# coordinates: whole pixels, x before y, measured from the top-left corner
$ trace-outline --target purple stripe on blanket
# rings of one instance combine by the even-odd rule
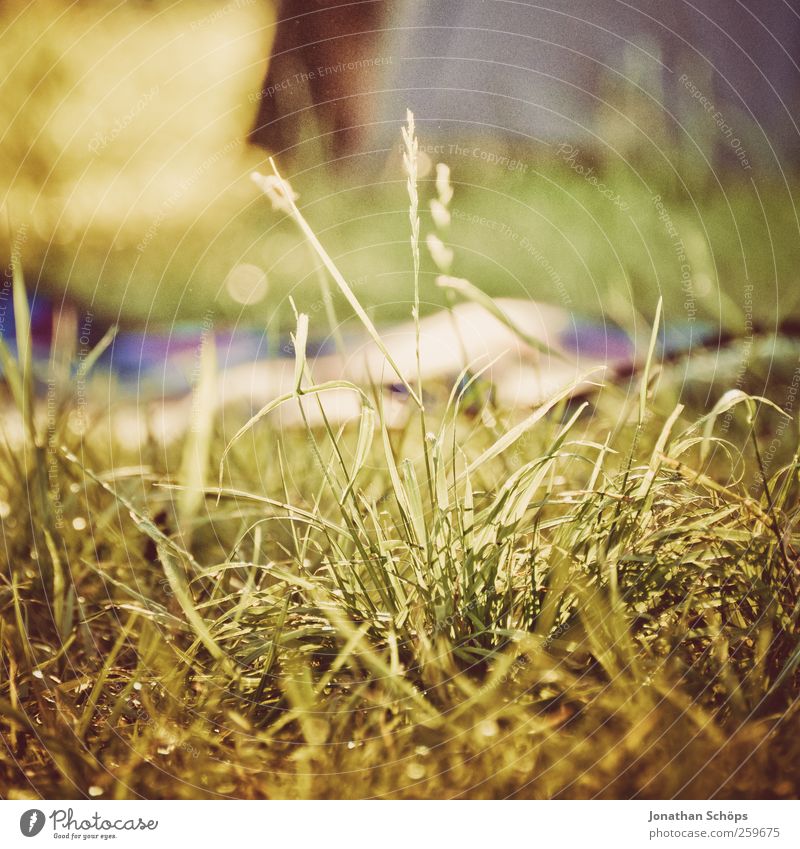
[[[636,351],[636,346],[627,333],[615,325],[587,320],[573,319],[573,323],[559,334],[558,341],[564,351],[578,358],[600,360],[619,365],[633,363],[634,359],[645,354],[644,350]],[[669,356],[689,351],[695,347],[705,345],[714,341],[716,331],[711,323],[700,321],[687,322],[681,323],[672,323],[662,328],[658,336],[657,352],[659,356]]]
[[[572,324],[559,333],[558,341],[563,350],[579,359],[601,360],[616,363],[632,361],[635,353],[635,347],[627,334],[616,326],[597,322],[573,320]]]

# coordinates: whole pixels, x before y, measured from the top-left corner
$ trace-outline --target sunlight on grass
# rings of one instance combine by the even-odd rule
[[[496,406],[476,367],[432,398],[419,379],[407,385],[414,411],[403,429],[389,429],[379,388],[307,383],[308,315],[296,311],[294,386],[230,435],[204,408],[186,446],[133,450],[66,427],[75,400],[65,393],[48,438],[30,410],[29,357],[3,354],[6,381],[27,425],[22,452],[0,445],[4,548],[0,603],[0,721],[5,745],[0,772],[9,796],[75,796],[97,787],[105,797],[633,797],[789,796],[798,792],[799,747],[791,727],[798,705],[798,440],[792,431],[789,455],[767,468],[757,426],[772,428],[783,415],[769,400],[729,393],[709,414],[674,401],[667,366],[654,363],[657,327],[634,394],[609,386],[587,402],[585,377],[522,418]],[[306,221],[276,169],[272,190],[308,240],[377,344],[381,337],[342,274]],[[356,425],[334,428],[326,419],[321,397],[328,388],[352,389],[363,405]],[[322,425],[281,431],[267,415],[276,405],[318,401]],[[420,236],[414,168],[409,162],[412,260],[417,271]],[[437,215],[446,227],[449,182],[439,173]],[[200,396],[209,397],[214,362],[205,351]],[[220,460],[220,485],[208,486],[208,471]],[[17,309],[20,339],[27,339],[26,310]],[[448,257],[435,247],[439,272],[447,273]],[[410,120],[405,150],[414,155],[413,125]],[[720,433],[723,412],[734,422]],[[14,299],[26,300],[19,278]]]

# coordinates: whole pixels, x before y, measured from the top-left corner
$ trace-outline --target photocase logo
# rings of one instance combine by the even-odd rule
[[[41,810],[35,809],[30,809],[22,814],[20,821],[20,829],[23,835],[27,837],[33,837],[39,834],[45,825],[45,815]]]
[[[42,831],[49,818],[54,836],[62,838],[97,838],[108,839],[116,836],[118,832],[155,831],[159,825],[159,821],[154,819],[145,820],[141,817],[134,817],[111,819],[105,818],[97,811],[90,815],[78,814],[77,818],[73,808],[61,809],[56,808],[47,817],[40,809],[29,809],[20,816],[20,832],[27,837],[34,837]]]

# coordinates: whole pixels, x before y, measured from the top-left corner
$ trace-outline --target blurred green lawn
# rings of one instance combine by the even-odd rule
[[[525,172],[459,161],[452,163],[455,193],[449,243],[455,252],[453,275],[468,278],[490,294],[537,299],[562,305],[578,313],[630,322],[635,314],[651,317],[659,296],[663,296],[666,319],[677,323],[694,317],[708,320],[735,334],[745,332],[750,320],[768,328],[798,312],[800,253],[795,197],[799,181],[778,174],[753,180],[745,171],[726,171],[722,182],[713,177],[682,178],[653,167],[596,167],[582,162],[583,174],[551,157],[545,161],[523,160]],[[174,233],[165,222],[146,252],[98,250],[88,243],[78,256],[73,245],[53,246],[48,255],[47,277],[56,288],[67,286],[73,298],[110,318],[171,324],[178,320],[197,320],[211,310],[218,319],[284,330],[294,322],[288,296],[312,316],[312,333],[324,334],[327,329],[321,304],[317,263],[292,224],[259,196],[235,216],[200,219],[193,228]],[[412,288],[406,188],[398,168],[386,167],[382,180],[353,168],[336,171],[336,182],[320,166],[287,174],[300,196],[300,207],[366,307],[382,322],[409,317]],[[242,307],[226,292],[225,277],[237,263],[254,263],[267,273],[267,294],[257,303]],[[427,310],[446,302],[436,285],[434,265],[423,256],[422,299]],[[433,192],[432,177],[422,183],[422,235],[433,228],[427,203]],[[345,303],[338,302],[340,321],[349,317]]]
[[[661,175],[602,174],[598,179],[620,200],[611,200],[595,185],[571,171],[552,167],[531,168],[527,174],[500,174],[496,180],[454,171],[455,193],[450,243],[456,254],[453,273],[468,278],[492,295],[534,298],[563,305],[580,313],[624,318],[632,308],[649,318],[662,295],[667,316],[676,322],[694,317],[718,323],[733,333],[745,331],[747,318],[768,326],[798,312],[798,227],[792,194],[776,179],[756,184],[739,177],[723,186],[699,185],[689,191],[663,180]],[[363,302],[378,307],[377,314],[385,319],[407,316],[411,293],[404,186],[399,180],[378,200],[371,189],[356,189],[311,203],[305,213],[322,231],[322,237],[356,287]],[[425,301],[442,303],[431,262],[425,266]],[[303,282],[314,291],[312,277]]]

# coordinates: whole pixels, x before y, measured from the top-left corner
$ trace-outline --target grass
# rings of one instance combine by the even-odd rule
[[[380,392],[362,390],[363,414],[356,427],[280,430],[264,409],[231,438],[230,416],[203,423],[182,446],[146,441],[138,450],[107,437],[101,412],[81,437],[69,424],[81,410],[75,393],[62,388],[42,421],[35,413],[30,362],[4,356],[6,378],[25,428],[0,446],[3,549],[0,585],[0,786],[5,797],[199,798],[462,797],[793,797],[800,792],[800,747],[795,734],[800,663],[797,517],[800,441],[784,410],[793,410],[794,371],[775,368],[773,339],[767,358],[774,402],[690,380],[687,363],[659,364],[653,354],[632,386],[608,384],[584,402],[561,395],[524,417],[496,408],[477,374],[468,373],[452,387],[411,381],[411,420],[400,430],[386,427]],[[327,389],[309,384],[304,351],[309,319],[297,310],[295,390],[280,403],[314,403]],[[214,377],[202,353],[200,397]],[[337,267],[320,242],[311,240],[321,262]],[[438,200],[451,201],[440,173]],[[302,229],[304,220],[290,200],[288,209]],[[411,177],[412,230],[417,182]],[[212,471],[223,460],[220,484]]]
[[[529,297],[579,309],[584,313],[630,320],[635,311],[652,319],[660,295],[669,321],[685,320],[689,312],[740,335],[749,317],[766,327],[798,313],[797,173],[785,179],[760,172],[755,182],[746,173],[694,174],[674,162],[677,174],[648,160],[615,165],[584,152],[578,161],[627,204],[623,210],[549,149],[540,155],[508,151],[528,167],[524,174],[478,165],[463,156],[450,161],[455,196],[447,245],[457,253],[452,274],[478,282],[491,296]],[[311,260],[306,241],[292,225],[258,200],[209,220],[180,222],[180,232],[164,229],[142,255],[132,245],[109,251],[107,244],[86,244],[77,254],[73,243],[47,245],[45,270],[40,279],[59,298],[66,287],[72,297],[91,305],[98,321],[118,322],[121,316],[143,323],[168,325],[187,318],[201,321],[210,309],[218,320],[254,323],[283,333],[295,324],[288,296],[319,317],[325,316],[319,290],[320,263]],[[303,212],[375,323],[407,319],[414,290],[408,255],[408,201],[400,157],[381,152],[350,169],[326,163],[283,168],[298,192]],[[248,308],[231,299],[222,284],[234,264],[255,263],[268,277],[268,295]],[[439,272],[434,262],[423,254],[419,273],[423,314],[448,303],[433,283]],[[689,296],[681,289],[684,252],[694,281]],[[431,214],[425,203],[419,208],[423,234],[433,228]],[[420,178],[421,191],[428,196],[433,191],[434,173]],[[336,295],[336,306],[344,319],[353,313],[343,296]],[[747,297],[751,284],[758,288],[758,298]],[[338,180],[333,184],[328,174],[335,167]],[[99,278],[113,285],[96,287]]]
[[[453,274],[476,281],[492,296],[526,297],[558,303],[594,315],[607,315],[616,307],[623,317],[634,309],[652,320],[659,297],[664,297],[665,314],[675,322],[691,314],[724,326],[729,332],[742,333],[748,313],[763,326],[796,315],[799,306],[794,294],[797,263],[796,173],[785,182],[764,174],[757,181],[728,172],[718,181],[680,173],[680,179],[646,163],[624,168],[584,155],[583,167],[593,167],[604,185],[626,201],[623,210],[550,152],[548,156],[530,159],[526,173],[510,174],[457,161],[451,163],[455,190],[448,246],[457,252]],[[336,260],[349,280],[358,281],[358,295],[379,320],[406,319],[413,289],[408,271],[405,185],[392,169],[383,185],[351,178],[330,191],[323,191],[320,174],[314,169],[291,176],[303,201],[304,212],[327,244],[337,245]],[[276,295],[290,290],[298,299],[311,298],[316,285],[312,270],[301,265],[301,249],[276,221],[271,223],[275,244],[267,269]],[[423,309],[447,305],[431,284],[438,271],[430,258],[422,258]],[[276,323],[291,321],[290,313],[273,314],[275,299],[261,315]],[[693,281],[689,292],[682,289],[683,262],[688,263]],[[288,260],[297,270],[291,280],[285,280],[280,267]],[[746,287],[756,284],[760,296],[749,305]],[[433,227],[429,210],[422,209],[423,231]],[[426,192],[431,192],[433,174],[423,180]]]

